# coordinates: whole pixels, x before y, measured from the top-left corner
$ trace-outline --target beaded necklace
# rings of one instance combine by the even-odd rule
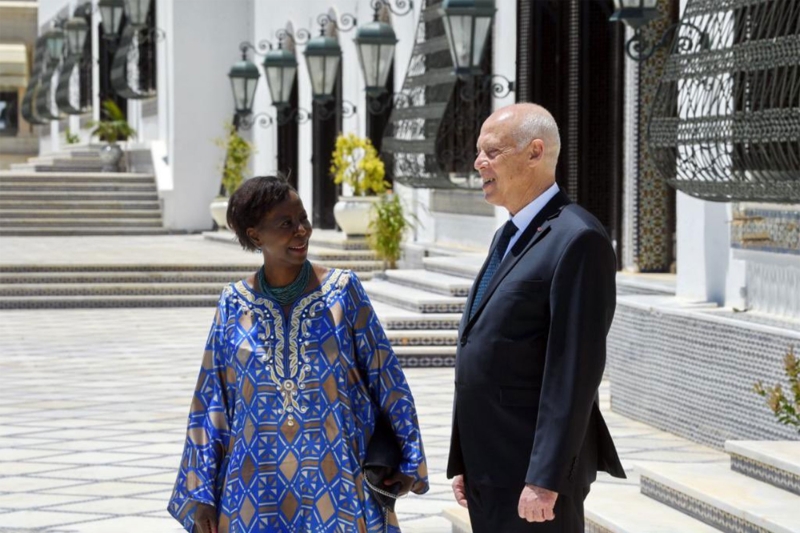
[[[262,294],[272,298],[277,301],[282,306],[287,306],[294,303],[303,292],[308,283],[312,269],[311,263],[306,259],[297,277],[293,282],[283,287],[273,287],[269,285],[266,279],[264,267],[260,268],[257,273],[258,291]]]

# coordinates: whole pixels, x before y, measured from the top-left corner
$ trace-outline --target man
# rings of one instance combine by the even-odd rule
[[[618,477],[626,477],[599,409],[597,393],[605,366],[606,336],[614,314],[616,258],[608,237],[600,223],[591,214],[568,200],[555,183],[555,171],[560,149],[559,129],[550,113],[536,104],[516,104],[496,111],[481,127],[474,166],[481,174],[486,201],[509,210],[510,220],[496,234],[488,257],[471,290],[460,327],[456,366],[456,388],[448,472],[457,501],[468,508],[474,533],[583,532],[583,502],[599,469]]]

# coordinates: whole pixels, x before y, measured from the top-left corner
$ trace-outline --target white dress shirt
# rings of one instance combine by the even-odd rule
[[[559,187],[555,182],[553,185],[520,210],[517,214],[510,218],[518,229],[511,239],[505,253],[504,258],[517,242],[524,231],[536,216],[554,196],[559,192]]]

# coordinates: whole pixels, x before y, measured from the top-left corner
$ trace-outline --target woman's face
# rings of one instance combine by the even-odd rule
[[[286,199],[277,205],[265,215],[258,226],[247,230],[248,235],[256,246],[261,249],[266,261],[273,264],[281,264],[285,266],[299,266],[305,262],[308,252],[308,242],[312,232],[312,227],[300,198],[296,192],[291,191]]]

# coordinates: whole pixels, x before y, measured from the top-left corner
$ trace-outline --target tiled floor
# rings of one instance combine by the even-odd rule
[[[213,309],[122,309],[118,310],[52,310],[0,312],[0,361],[3,385],[0,389],[0,531],[156,533],[181,530],[165,511],[183,441],[188,406]],[[407,373],[419,410],[432,483],[430,492],[422,497],[412,496],[397,503],[405,533],[437,533],[450,531],[449,523],[440,516],[442,509],[454,505],[445,471],[449,440],[453,382],[452,369],[409,369]],[[725,461],[725,455],[608,412],[608,387],[600,390],[607,418],[626,466],[634,462]],[[601,490],[603,483],[617,482],[602,476],[593,490]],[[634,472],[632,478],[623,483],[638,483]]]
[[[175,309],[21,310],[0,312],[0,533],[161,533],[181,531],[165,511],[183,444],[187,413],[213,308],[179,308]],[[259,258],[222,243],[212,243],[193,235],[160,237],[0,239],[0,264],[139,264],[149,262],[184,264],[257,264]],[[432,490],[422,497],[412,496],[397,503],[404,533],[447,533],[451,525],[440,516],[443,509],[455,505],[445,476],[453,387],[452,369],[408,369],[407,374],[417,403],[429,465]],[[601,388],[602,406],[626,467],[643,462],[725,461],[727,456],[609,412],[608,386]],[[614,481],[600,476],[593,492]],[[624,483],[639,483],[634,470]]]
[[[0,389],[0,531],[151,533],[181,531],[165,510],[182,448],[189,403],[213,309],[138,309],[134,310],[56,310],[0,312],[0,361],[3,385]],[[408,376],[418,404],[432,480],[432,490],[422,498],[411,496],[398,504],[404,531],[411,533],[449,531],[448,523],[437,514],[452,502],[444,472],[447,451],[452,397],[452,370],[409,369]]]

